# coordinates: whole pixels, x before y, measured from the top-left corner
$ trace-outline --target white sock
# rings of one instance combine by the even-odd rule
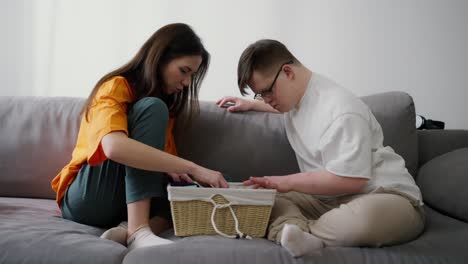
[[[162,238],[157,236],[153,233],[148,225],[138,228],[127,240],[127,246],[129,251],[130,251],[137,248],[144,247],[161,245],[173,243],[172,241],[165,239]]]
[[[302,231],[298,226],[290,224],[285,224],[283,228],[280,242],[283,247],[287,249],[289,253],[295,257],[299,257],[309,253],[312,253],[317,250],[324,247],[323,242],[318,238],[311,234]]]
[[[107,230],[100,236],[102,238],[114,241],[123,245],[126,246],[127,234],[127,230],[128,226],[127,222],[122,222],[116,227],[114,227]]]

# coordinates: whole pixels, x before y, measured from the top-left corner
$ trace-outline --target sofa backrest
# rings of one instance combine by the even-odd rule
[[[79,115],[85,99],[77,98],[43,97],[0,97],[0,196],[11,196],[45,198],[55,198],[55,194],[50,186],[51,180],[71,158],[79,127]]]
[[[79,127],[79,115],[84,102],[84,98],[38,97],[0,97],[0,196],[56,198],[50,186],[51,180],[71,158]],[[200,102],[201,112],[190,127],[183,127],[178,121],[175,133],[178,151],[181,156],[208,167],[225,173],[230,180],[237,181],[243,180],[250,176],[281,175],[299,171],[296,159],[286,137],[282,115],[277,114],[253,112],[245,113],[229,113],[219,108],[212,102]],[[396,152],[403,156],[410,171],[414,176],[417,169],[417,142],[414,118],[414,106],[411,97],[404,93],[394,92],[363,97],[364,102],[368,104],[383,128],[386,144],[392,146]]]
[[[384,134],[384,146],[390,146],[400,155],[404,158],[408,170],[413,177],[416,177],[419,168],[418,161],[418,137],[415,119],[416,115],[414,102],[412,98],[409,94],[402,92],[387,92],[363,97],[361,98],[369,107],[381,126]]]
[[[242,181],[251,176],[282,175],[298,172],[299,170],[295,155],[286,137],[282,115],[278,114],[257,112],[231,113],[219,107],[213,102],[202,102],[200,106],[201,112],[190,127],[185,128],[178,122],[176,128],[175,138],[179,155],[209,168],[221,171],[230,181]]]
[[[180,155],[207,167],[219,170],[236,180],[244,180],[250,176],[279,175],[298,172],[299,171],[295,155],[288,142],[285,132],[282,115],[256,112],[242,113],[231,113],[219,108],[212,102],[205,102],[200,105],[202,113],[195,121],[191,128],[178,129],[176,135],[177,144]],[[416,175],[418,167],[418,159],[417,136],[415,125],[415,110],[413,100],[408,94],[401,92],[389,92],[363,97],[361,98],[370,108],[381,125],[384,133],[384,145],[389,145],[405,159],[407,168],[412,175]]]

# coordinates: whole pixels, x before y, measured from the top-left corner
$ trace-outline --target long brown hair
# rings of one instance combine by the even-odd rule
[[[207,71],[209,65],[210,55],[205,49],[200,39],[188,25],[181,23],[177,23],[164,26],[155,32],[144,44],[132,60],[123,66],[105,75],[96,83],[81,112],[88,121],[88,113],[94,98],[100,86],[108,80],[116,76],[124,76],[130,85],[135,98],[135,102],[144,97],[157,97],[163,100],[167,105],[172,116],[184,115],[186,121],[190,120],[194,114],[199,114],[198,91]],[[203,58],[199,68],[192,78],[188,89],[184,88],[180,93],[172,95],[164,95],[162,88],[164,84],[162,73],[163,68],[172,60],[184,56],[191,56],[194,55],[199,55]]]

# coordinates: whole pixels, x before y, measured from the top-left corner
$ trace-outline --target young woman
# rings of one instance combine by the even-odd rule
[[[56,200],[60,207],[64,218],[81,223],[105,228],[115,226],[122,221],[129,220],[127,224],[109,230],[102,236],[127,244],[129,250],[146,246],[166,244],[171,242],[155,235],[169,226],[170,214],[166,191],[167,180],[192,182],[192,178],[202,184],[214,187],[227,187],[227,183],[220,172],[207,169],[194,163],[175,156],[176,152],[172,132],[174,119],[183,115],[188,121],[192,115],[198,112],[198,90],[208,68],[210,55],[203,46],[200,39],[187,24],[170,24],[161,28],[150,37],[131,61],[120,68],[107,74],[98,81],[90,95],[82,111],[82,118],[76,145],[72,155],[72,159],[52,181],[52,187],[57,194]]]

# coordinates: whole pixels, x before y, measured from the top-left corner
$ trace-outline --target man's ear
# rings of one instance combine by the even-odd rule
[[[283,66],[283,70],[285,73],[288,79],[293,80],[295,77],[295,72],[292,66],[288,64],[287,64]]]

